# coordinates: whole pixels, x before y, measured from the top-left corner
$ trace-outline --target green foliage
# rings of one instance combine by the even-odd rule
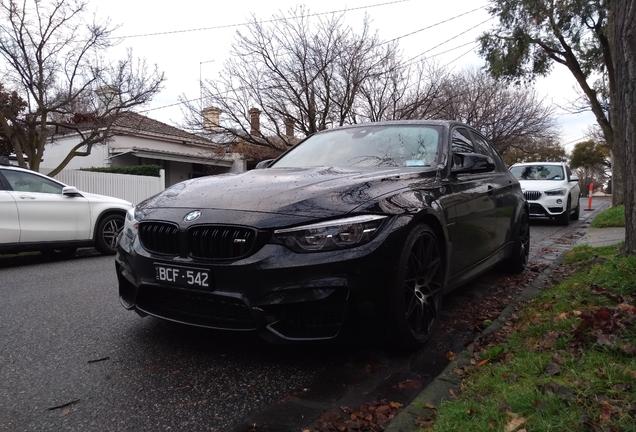
[[[570,165],[572,169],[581,168],[590,168],[599,165],[608,165],[609,156],[605,147],[591,140],[582,142],[576,144],[572,152],[570,159]]]
[[[607,5],[605,0],[565,0],[557,2],[545,0],[492,0],[489,13],[499,18],[499,26],[492,31],[483,34],[480,38],[480,54],[487,60],[488,69],[493,76],[515,81],[524,81],[547,75],[550,71],[554,61],[558,62],[581,71],[586,77],[593,73],[602,71],[604,63],[603,51],[607,33]],[[572,63],[571,59],[576,59],[576,66]]]
[[[504,341],[487,347],[481,354],[483,361],[462,371],[463,377],[460,397],[441,403],[436,416],[426,430],[443,431],[471,430],[476,431],[530,430],[535,431],[634,430],[633,407],[636,403],[636,394],[633,390],[636,383],[636,331],[631,323],[636,312],[633,282],[636,278],[636,258],[619,256],[619,246],[599,248],[580,246],[567,253],[568,265],[560,268],[554,276],[565,275],[563,282],[543,290],[534,299],[519,310],[510,326],[510,332]]]
[[[139,165],[137,166],[126,166],[104,167],[103,168],[95,167],[81,169],[82,171],[86,171],[108,173],[124,174],[131,175],[136,175],[158,177],[160,176],[160,172],[161,166],[157,165]]]
[[[565,148],[555,142],[540,142],[525,148],[511,148],[501,156],[509,167],[515,163],[528,162],[567,162],[567,156]]]
[[[19,129],[18,126],[20,116],[27,106],[27,103],[14,91],[10,92],[4,91],[4,85],[0,82],[0,156],[12,154],[14,150],[12,141],[18,136]]]
[[[595,228],[616,227],[625,227],[625,206],[616,206],[602,212],[597,215],[592,222],[590,226]]]

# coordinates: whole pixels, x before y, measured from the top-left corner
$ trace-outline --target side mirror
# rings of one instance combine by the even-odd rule
[[[495,170],[495,163],[491,158],[485,155],[474,153],[453,153],[453,166],[451,170],[452,174],[460,174],[481,173],[490,172]]]
[[[255,169],[263,169],[267,168],[271,165],[274,160],[275,159],[269,159],[259,162],[255,167]]]
[[[575,175],[571,175],[570,178],[570,182],[577,182],[579,181],[579,177]]]
[[[62,190],[62,194],[66,196],[81,196],[81,194],[79,190],[76,187],[72,186],[64,186]]]

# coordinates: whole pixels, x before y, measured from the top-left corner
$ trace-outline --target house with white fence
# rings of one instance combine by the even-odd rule
[[[128,112],[119,116],[111,128],[111,137],[104,143],[94,147],[88,156],[74,157],[65,168],[65,171],[95,167],[126,166],[147,164],[160,165],[164,172],[164,188],[181,181],[206,175],[246,171],[246,162],[241,155],[227,151],[226,145],[166,124],[134,112]],[[47,145],[39,169],[45,173],[55,169],[81,139],[76,130],[69,133],[58,135]],[[67,182],[56,176],[60,181]]]

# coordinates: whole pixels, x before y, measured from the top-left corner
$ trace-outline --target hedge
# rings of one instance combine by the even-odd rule
[[[83,168],[79,170],[85,171],[111,173],[133,175],[160,177],[160,173],[161,165],[139,165],[137,166],[126,166],[104,167],[99,167]]]

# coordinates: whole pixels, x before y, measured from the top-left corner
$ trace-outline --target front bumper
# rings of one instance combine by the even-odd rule
[[[567,197],[561,196],[548,196],[541,192],[527,192],[523,192],[529,204],[530,217],[557,217],[561,215],[566,211]],[[538,195],[538,199],[534,198]]]
[[[298,254],[281,245],[266,244],[250,257],[231,262],[217,262],[182,257],[168,258],[147,252],[136,238],[121,237],[116,258],[120,300],[125,307],[136,311],[142,315],[149,315],[180,323],[209,328],[239,331],[258,331],[264,339],[272,341],[301,341],[334,339],[352,331],[372,335],[388,334],[395,270],[410,217],[399,217],[392,220],[370,243],[354,248],[336,251]],[[209,270],[212,280],[208,290],[169,286],[156,280],[155,264],[174,266],[184,266]]]

